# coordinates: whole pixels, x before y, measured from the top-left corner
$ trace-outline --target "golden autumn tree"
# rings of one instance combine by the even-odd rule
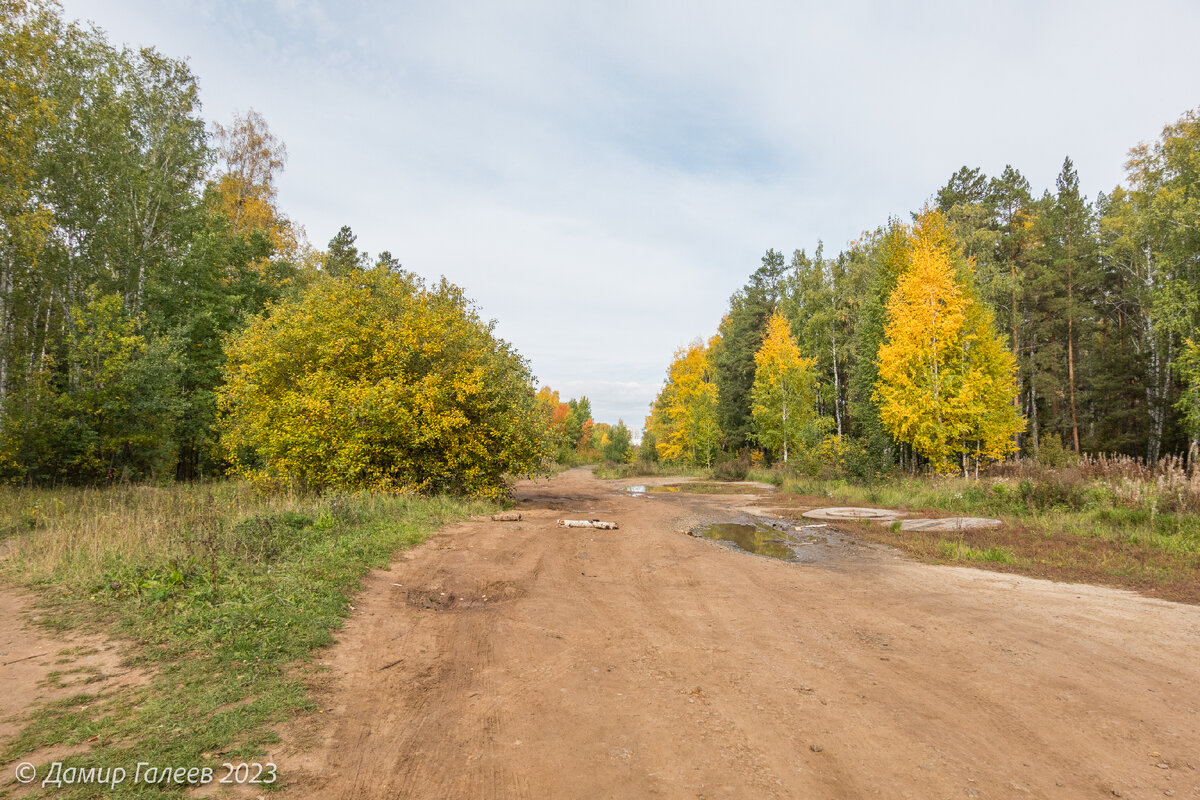
[[[953,248],[943,215],[927,210],[921,214],[909,238],[910,261],[888,301],[884,341],[878,352],[879,375],[874,394],[884,426],[897,440],[908,443],[940,473],[954,471],[957,456],[965,473],[968,458],[999,458],[1015,449],[1013,438],[1025,425],[1012,402],[1016,394],[1015,361],[995,331],[993,314],[974,295],[969,284],[971,266]]]
[[[226,381],[219,394],[223,444],[236,472],[262,485],[452,493],[496,497],[506,492],[505,478],[542,471],[551,455],[545,411],[536,397],[526,361],[481,321],[461,290],[445,281],[429,289],[412,275],[376,270],[353,277],[321,280],[308,288],[300,299],[275,305],[227,343]]]
[[[786,320],[778,310],[770,318],[762,345],[754,357],[756,369],[751,394],[754,435],[758,442],[771,451],[780,452],[785,464],[801,438],[806,428],[816,417],[816,390],[815,359],[803,357]]]
[[[303,229],[295,225],[278,209],[276,179],[287,160],[286,145],[271,132],[264,117],[251,108],[243,115],[237,115],[230,125],[213,124],[220,171],[210,184],[210,202],[228,221],[231,232],[242,235],[259,234],[267,237],[273,254],[294,260],[300,260],[306,256]],[[261,259],[254,265],[259,272],[268,272],[268,259]]]
[[[701,340],[677,350],[668,371],[668,379],[655,402],[647,426],[654,438],[659,456],[663,461],[710,465],[721,436],[717,413],[717,387],[713,382],[707,356],[712,344],[717,340],[715,336],[707,347]]]
[[[246,114],[236,116],[229,126],[214,123],[217,152],[223,164],[223,171],[216,181],[220,208],[229,219],[235,232],[251,228],[269,229],[276,224],[277,211],[275,207],[276,194],[275,176],[283,168],[287,158],[286,146],[270,131],[265,119],[251,108]]]

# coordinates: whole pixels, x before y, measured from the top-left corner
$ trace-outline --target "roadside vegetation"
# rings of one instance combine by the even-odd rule
[[[273,725],[311,707],[304,680],[313,651],[332,642],[368,569],[387,566],[396,550],[417,544],[443,523],[496,509],[487,502],[368,493],[316,495],[261,494],[247,483],[226,482],[166,488],[136,486],[101,489],[0,489],[0,542],[9,553],[0,566],[5,582],[22,584],[39,592],[43,625],[108,633],[124,643],[129,667],[146,669],[149,682],[137,688],[98,694],[84,692],[36,710],[32,722],[0,751],[0,763],[37,759],[36,754],[57,746],[86,745],[86,751],[61,759],[69,767],[129,766],[143,760],[157,765],[216,766],[225,761],[253,761],[275,737]],[[179,796],[181,789],[124,786],[118,796]],[[49,790],[54,797],[108,796],[103,788],[92,785]]]
[[[596,469],[601,478],[630,478],[642,475],[692,477],[724,481],[749,480],[772,484],[779,489],[764,504],[764,511],[800,522],[802,510],[815,506],[866,506],[900,510],[917,517],[977,516],[1001,519],[1003,527],[960,531],[902,531],[899,524],[839,523],[856,537],[893,546],[924,562],[971,566],[1062,581],[1092,583],[1134,590],[1163,599],[1200,604],[1200,465],[1188,466],[1182,458],[1168,457],[1151,466],[1130,457],[1084,457],[1076,460],[1060,450],[1057,454],[1068,462],[1049,465],[1029,458],[994,465],[980,477],[894,475],[868,482],[845,474],[812,474],[780,465],[739,470],[726,461],[710,469],[680,468],[646,462]],[[696,491],[711,491],[699,482]]]
[[[15,740],[0,743],[0,762],[77,747],[66,763],[76,766],[209,766],[252,758],[273,737],[272,725],[310,706],[303,679],[312,651],[332,641],[365,574],[449,521],[496,508],[519,476],[546,474],[565,442],[540,397],[528,363],[483,320],[463,290],[447,281],[424,281],[386,251],[371,257],[346,225],[320,250],[279,206],[276,188],[288,151],[253,109],[221,124],[201,117],[198,81],[187,62],[153,50],[114,46],[96,27],[72,22],[54,0],[15,0],[0,7],[0,376],[0,581],[32,590],[42,624],[114,636],[148,681],[138,689],[89,695],[101,676],[63,672],[50,678],[83,692],[41,708]],[[619,430],[581,439],[592,423],[585,399],[572,415],[571,453],[589,454],[589,442],[621,451]],[[110,795],[95,784],[51,790],[55,797]],[[113,796],[180,794],[126,783]]]
[[[829,504],[879,506],[943,516],[982,516],[1002,519],[1004,527],[955,533],[902,531],[877,525],[855,533],[896,546],[928,562],[960,562],[1062,580],[1092,582],[1129,588],[1169,599],[1200,603],[1200,470],[1172,456],[1149,468],[1137,459],[1119,458],[1085,458],[1070,466],[1050,467],[1031,461],[1002,464],[980,479],[903,477],[865,486],[841,479],[785,478],[780,484],[784,493]]]
[[[1073,162],[1067,157],[1053,187],[1038,194],[1016,167],[990,177],[967,165],[957,171],[909,221],[892,218],[836,254],[768,249],[744,286],[732,295],[714,334],[677,350],[649,414],[636,465],[603,473],[706,469],[713,478],[768,480],[781,487],[781,505],[872,505],[930,514],[998,517],[1004,527],[948,534],[863,526],[859,534],[901,547],[923,559],[1137,588],[1164,597],[1200,602],[1200,345],[1200,277],[1195,219],[1200,202],[1200,111],[1192,110],[1164,127],[1158,139],[1130,150],[1125,182],[1091,201],[1083,195]]]
[[[661,461],[707,466],[734,459],[795,465],[804,473],[829,471],[872,482],[897,474],[973,475],[1014,456],[1048,461],[1042,451],[1070,451],[1075,457],[1115,453],[1152,463],[1200,446],[1200,274],[1195,220],[1200,204],[1200,111],[1187,111],[1154,141],[1130,150],[1125,182],[1091,201],[1083,195],[1075,165],[1067,158],[1052,188],[1038,193],[1013,166],[994,177],[964,165],[909,220],[891,219],[837,253],[768,250],[743,287],[734,293],[713,334],[676,350],[645,426]]]

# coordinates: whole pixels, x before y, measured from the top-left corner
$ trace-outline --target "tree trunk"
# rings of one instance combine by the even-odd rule
[[[842,436],[843,430],[841,407],[841,393],[837,354],[836,336],[831,336],[833,360],[834,392],[834,408],[837,434],[839,438]]]
[[[1040,438],[1038,426],[1037,396],[1034,378],[1035,375],[1031,375],[1030,390],[1030,428],[1033,441],[1034,452],[1037,453],[1040,448]]]
[[[1067,342],[1068,364],[1069,401],[1071,420],[1073,448],[1076,454],[1080,454],[1080,443],[1076,401],[1076,390],[1074,356],[1073,321],[1074,316],[1073,293],[1073,267],[1072,238],[1069,229],[1067,235],[1067,290],[1068,294],[1067,313]]]
[[[9,388],[9,360],[12,347],[13,331],[12,297],[13,293],[13,267],[7,264],[0,275],[0,420],[3,419]]]
[[[784,464],[788,463],[788,433],[787,418],[788,412],[786,396],[783,401],[782,408],[783,457]]]
[[[1016,269],[1015,260],[1010,264],[1011,288],[1011,342],[1014,361],[1018,366],[1018,388],[1020,385],[1020,372],[1018,322],[1018,306]],[[1022,433],[1018,430],[1014,435],[1014,443],[1019,451],[1021,444]],[[1013,406],[1019,410],[1020,400],[1020,391],[1013,396]]]

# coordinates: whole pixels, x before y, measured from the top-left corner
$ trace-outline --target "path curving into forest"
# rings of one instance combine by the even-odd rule
[[[1155,600],[1112,589],[1050,582],[965,568],[922,565],[844,536],[813,542],[815,556],[796,564],[745,554],[685,533],[699,523],[743,520],[765,497],[616,491],[616,485],[574,469],[550,480],[519,485],[521,523],[481,521],[453,525],[370,578],[338,642],[321,656],[328,669],[314,693],[321,710],[290,726],[273,755],[287,781],[286,798],[556,798],[1163,797],[1200,797],[1200,608]],[[618,531],[558,528],[556,519],[590,516],[619,521]]]

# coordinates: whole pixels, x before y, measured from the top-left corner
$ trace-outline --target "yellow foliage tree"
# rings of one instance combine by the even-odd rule
[[[756,373],[751,392],[751,407],[756,439],[770,451],[781,452],[783,462],[787,463],[790,451],[795,449],[806,428],[816,417],[816,390],[815,359],[803,357],[792,335],[788,322],[778,310],[770,318],[762,345],[755,355]]]
[[[658,454],[663,461],[710,465],[721,434],[717,414],[717,387],[712,381],[707,355],[717,337],[713,337],[708,346],[699,341],[677,351],[668,371],[668,379],[655,402],[647,426],[655,440]]]
[[[298,485],[304,488],[380,489],[419,492],[441,491],[495,497],[505,492],[505,478],[542,471],[550,452],[545,410],[536,397],[526,362],[479,319],[459,288],[445,282],[428,290],[413,275],[377,270],[356,276],[318,281],[298,300],[274,306],[227,343],[226,382],[219,394],[223,443],[236,472],[264,486]]]
[[[1016,363],[995,332],[993,314],[973,294],[969,287],[970,267],[952,247],[944,218],[934,210],[922,212],[909,238],[910,262],[888,301],[884,341],[878,352],[879,377],[874,392],[884,427],[898,440],[908,443],[941,473],[953,472],[957,455],[965,472],[968,457],[1000,458],[1015,449],[1013,438],[1025,425],[1014,405]]]
[[[303,229],[296,226],[278,209],[275,179],[287,161],[286,145],[272,133],[262,115],[252,109],[243,115],[237,115],[230,126],[214,124],[217,152],[223,168],[210,185],[210,203],[228,220],[233,233],[245,234],[258,231],[267,236],[274,254],[294,260],[303,259],[305,246]],[[267,259],[261,259],[253,265],[261,273],[269,270]]]

